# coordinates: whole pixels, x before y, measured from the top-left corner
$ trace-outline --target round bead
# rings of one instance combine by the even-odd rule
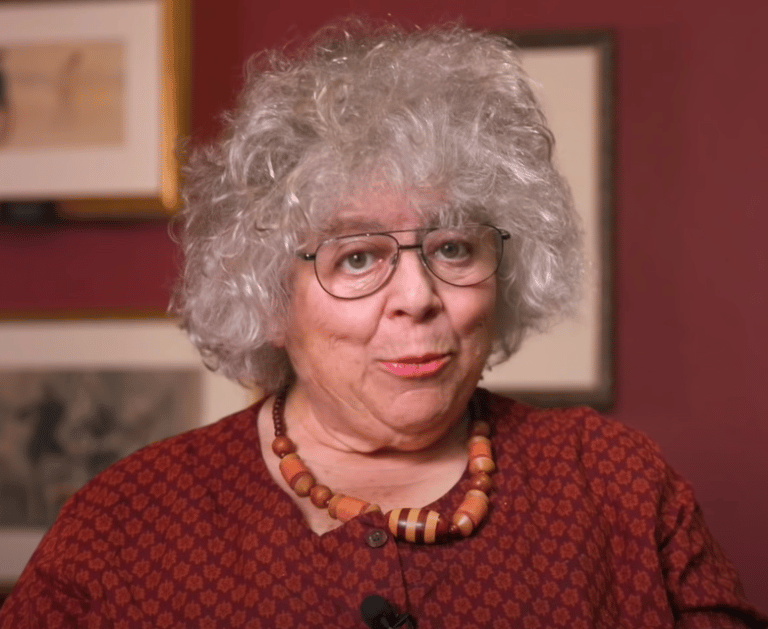
[[[471,477],[470,482],[471,488],[479,490],[486,494],[490,492],[493,486],[493,482],[490,476],[483,472],[478,472]]]
[[[491,433],[490,425],[485,421],[479,420],[474,422],[472,426],[471,433],[474,436],[478,436],[489,437]]]
[[[468,468],[471,474],[476,474],[482,472],[487,473],[491,473],[496,470],[494,461],[492,459],[483,457],[478,457],[469,461]]]
[[[310,496],[311,500],[314,505],[319,508],[327,508],[330,501],[333,496],[332,490],[328,487],[324,485],[317,484],[310,489]]]
[[[490,438],[480,435],[474,435],[469,438],[468,445],[469,457],[482,455],[488,457],[492,456],[492,448]]]
[[[315,479],[310,473],[306,472],[307,473],[302,473],[296,476],[292,487],[297,496],[301,497],[305,497],[309,495],[312,488],[315,484]]]
[[[466,492],[465,496],[465,500],[478,500],[487,506],[489,501],[488,496],[483,492],[475,489],[471,489]]]
[[[275,454],[281,458],[288,454],[296,452],[296,445],[286,436],[279,436],[274,439],[272,443],[272,449]]]

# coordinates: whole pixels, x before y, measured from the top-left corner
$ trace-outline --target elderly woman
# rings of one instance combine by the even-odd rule
[[[689,486],[667,467],[649,439],[585,409],[539,410],[477,389],[483,369],[512,355],[527,332],[571,310],[581,280],[578,227],[567,185],[551,163],[552,137],[515,52],[504,39],[452,27],[419,32],[324,33],[312,47],[293,57],[266,54],[257,62],[222,142],[194,154],[189,165],[182,236],[186,267],[173,304],[209,367],[268,392],[255,406],[208,426],[148,447],[105,471],[70,501],[32,559],[4,611],[2,627],[396,627],[764,627],[767,621],[744,600],[734,569],[708,533]]]

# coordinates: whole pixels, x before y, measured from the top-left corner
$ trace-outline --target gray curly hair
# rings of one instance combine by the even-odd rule
[[[186,171],[180,240],[186,262],[171,305],[208,366],[233,379],[274,391],[292,378],[292,370],[285,351],[271,344],[285,326],[294,252],[332,220],[335,208],[357,190],[380,186],[403,191],[439,190],[446,201],[433,220],[454,223],[487,222],[512,233],[498,276],[498,327],[489,364],[506,360],[519,346],[525,334],[571,312],[579,296],[581,273],[580,231],[569,188],[552,163],[553,138],[514,48],[506,38],[452,26],[410,32],[391,26],[369,30],[349,23],[324,30],[299,54],[264,53],[251,60],[248,76],[238,107],[226,118],[227,128],[219,143],[192,151]]]

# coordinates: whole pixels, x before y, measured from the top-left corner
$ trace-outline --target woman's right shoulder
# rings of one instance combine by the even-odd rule
[[[59,518],[81,517],[84,509],[92,513],[93,509],[114,512],[116,505],[122,506],[117,512],[147,509],[159,500],[167,504],[173,495],[185,497],[192,486],[208,489],[224,484],[226,480],[237,476],[246,477],[257,472],[261,459],[256,420],[262,400],[253,405],[210,424],[198,427],[143,447],[110,466],[92,479],[65,504]]]
[[[103,598],[123,586],[122,575],[134,576],[150,569],[170,582],[174,577],[173,569],[178,563],[191,561],[188,555],[195,548],[222,556],[227,553],[236,557],[236,549],[232,545],[242,531],[251,531],[270,504],[265,474],[255,423],[260,403],[208,425],[200,427],[142,448],[103,471],[70,498],[32,556],[10,601],[22,606],[39,597],[64,598],[70,604],[86,604],[87,600]]]

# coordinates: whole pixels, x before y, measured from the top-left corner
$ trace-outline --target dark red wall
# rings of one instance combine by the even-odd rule
[[[614,417],[648,433],[660,443],[669,461],[694,483],[708,523],[741,572],[749,596],[768,611],[768,395],[768,300],[765,245],[768,235],[768,137],[765,118],[768,107],[765,25],[768,21],[768,3],[763,0],[674,0],[622,3],[611,0],[442,0],[439,11],[412,0],[337,0],[270,3],[236,0],[195,3],[193,79],[193,134],[210,138],[217,128],[219,110],[230,104],[242,76],[241,63],[249,53],[305,35],[332,18],[353,11],[425,24],[443,18],[462,18],[470,26],[494,29],[611,27],[616,33],[617,103],[616,148],[617,402]],[[77,226],[66,229],[0,230],[0,310],[62,309],[163,309],[176,262],[164,225],[136,225],[110,228]]]

